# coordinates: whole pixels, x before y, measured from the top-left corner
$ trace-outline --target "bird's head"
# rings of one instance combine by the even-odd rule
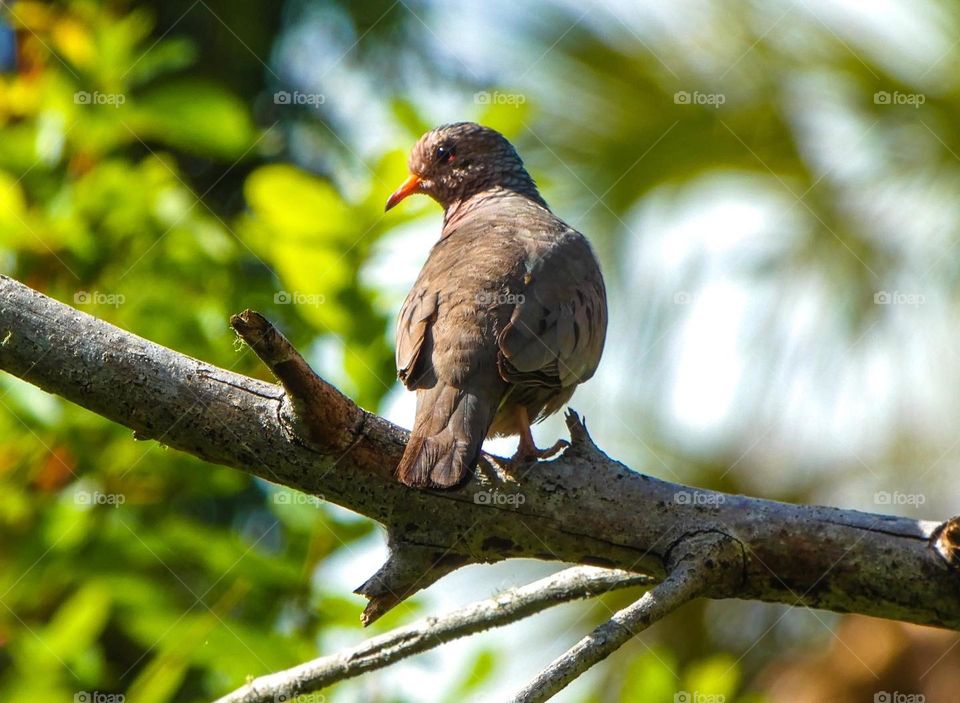
[[[410,176],[387,200],[386,210],[390,209],[408,196],[417,193],[424,193],[430,196],[446,209],[479,193],[498,187],[540,199],[533,181],[525,169],[517,152],[505,137],[493,129],[469,122],[461,122],[435,128],[422,136],[411,151],[408,163]]]

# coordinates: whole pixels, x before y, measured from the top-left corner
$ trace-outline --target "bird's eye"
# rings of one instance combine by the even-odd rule
[[[436,148],[435,154],[435,158],[438,163],[447,164],[452,162],[455,157],[455,152],[452,147],[440,146]]]

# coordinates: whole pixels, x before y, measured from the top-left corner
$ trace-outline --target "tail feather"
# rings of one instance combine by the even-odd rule
[[[417,396],[417,419],[403,456],[396,471],[399,480],[408,486],[449,488],[461,483],[477,462],[482,444],[492,419],[492,403],[475,393],[438,383],[434,388],[419,390]]]

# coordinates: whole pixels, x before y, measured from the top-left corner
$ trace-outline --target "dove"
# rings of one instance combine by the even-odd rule
[[[437,127],[420,137],[408,160],[409,176],[387,201],[387,211],[412,194],[427,194],[444,209],[442,230],[400,311],[396,330],[396,364],[400,381],[416,394],[416,419],[396,474],[399,481],[414,488],[450,488],[459,485],[475,469],[485,437],[519,435],[520,442],[511,466],[554,455],[567,443],[561,440],[548,449],[538,449],[531,434],[531,425],[558,411],[569,401],[577,386],[593,377],[602,355],[607,327],[606,291],[599,264],[587,238],[553,214],[511,143],[496,130],[467,121]]]

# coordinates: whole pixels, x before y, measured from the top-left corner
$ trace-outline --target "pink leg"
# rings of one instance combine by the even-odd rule
[[[551,457],[570,444],[565,440],[561,439],[549,448],[539,449],[536,445],[532,436],[529,414],[524,406],[519,406],[517,410],[517,416],[520,426],[520,441],[517,451],[510,461],[511,465],[515,466],[523,464],[532,460],[545,459]]]

